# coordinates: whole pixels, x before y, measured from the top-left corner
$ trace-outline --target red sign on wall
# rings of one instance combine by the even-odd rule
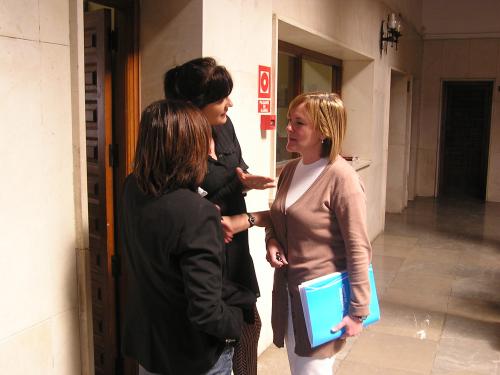
[[[264,115],[265,114],[261,115],[261,130],[275,130],[276,124],[276,117],[277,116],[268,114]]]
[[[276,126],[276,116],[271,114],[271,68],[266,66],[258,65],[258,113],[260,113],[261,122],[260,125],[261,130],[274,130]]]
[[[270,98],[271,96],[271,68],[266,66],[263,66],[259,65],[258,74],[258,80],[259,78],[258,87],[258,98]]]
[[[270,100],[268,99],[258,99],[258,112],[261,113],[270,113],[271,111],[270,104]]]

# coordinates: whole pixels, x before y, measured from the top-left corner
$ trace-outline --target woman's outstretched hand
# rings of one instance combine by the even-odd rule
[[[253,189],[262,190],[270,188],[277,186],[273,178],[269,177],[250,174],[245,172],[239,167],[236,168],[236,173],[239,179],[247,191]]]
[[[268,240],[266,248],[267,252],[266,259],[270,264],[274,268],[280,268],[288,264],[287,260],[284,254],[284,252],[281,246],[276,239],[272,238]]]

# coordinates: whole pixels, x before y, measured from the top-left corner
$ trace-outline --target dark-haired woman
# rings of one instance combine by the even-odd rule
[[[243,321],[242,310],[236,305],[248,308],[256,303],[252,292],[224,282],[225,253],[220,224],[221,217],[217,209],[196,192],[207,171],[206,157],[211,139],[211,129],[205,118],[196,107],[186,102],[161,101],[148,106],[142,114],[133,173],[127,177],[124,188],[121,221],[121,232],[127,266],[127,292],[123,339],[123,353],[139,361],[141,374],[177,375],[182,374],[231,375],[233,346],[229,342],[240,338]]]
[[[164,91],[167,98],[188,101],[199,107],[212,127],[213,144],[208,159],[208,172],[200,187],[207,192],[206,198],[218,206],[223,216],[239,215],[247,212],[244,197],[246,191],[252,189],[265,189],[274,186],[274,179],[246,173],[248,166],[243,160],[239,143],[232,123],[226,112],[233,104],[229,96],[234,85],[231,76],[224,66],[218,65],[213,58],[199,58],[187,62],[166,72],[164,79]],[[252,259],[249,250],[247,229],[254,225],[265,226],[270,218],[267,213],[250,213],[240,230],[226,245],[226,260],[229,279],[250,289],[259,297],[259,289]],[[259,314],[255,307],[245,313],[245,324],[241,338],[236,345],[233,360],[233,370],[235,375],[255,375],[257,371],[257,347],[261,325]]]

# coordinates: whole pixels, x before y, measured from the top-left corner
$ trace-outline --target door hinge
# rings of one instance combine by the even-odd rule
[[[111,261],[112,275],[114,278],[119,278],[121,274],[121,259],[119,255],[115,254],[111,257]]]
[[[117,34],[116,30],[110,30],[109,35],[109,43],[108,41],[109,49],[110,51],[114,52],[117,50],[117,46],[118,42]]]
[[[118,145],[116,144],[109,144],[109,166],[113,168],[117,167],[118,165]]]

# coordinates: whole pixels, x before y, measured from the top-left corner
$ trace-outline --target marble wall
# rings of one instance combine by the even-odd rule
[[[388,151],[388,159],[386,197],[386,212],[399,213],[407,206],[407,181],[409,166],[409,154],[410,150],[409,135],[410,132],[408,119],[410,115],[408,111],[411,105],[408,101],[407,84],[408,80],[404,74],[393,72],[391,76],[390,109]]]
[[[163,74],[169,69],[184,62],[202,55],[202,23],[203,0],[184,0],[172,1],[142,0],[140,14],[140,49],[141,67],[140,88],[141,108],[143,109],[152,102],[163,98]]]
[[[0,112],[2,119],[2,135],[0,139],[0,157],[3,173],[0,197],[0,225],[2,232],[0,251],[0,294],[3,298],[0,313],[0,374],[80,374],[79,315],[77,299],[76,256],[76,232],[75,219],[71,72],[70,65],[70,6],[67,0],[37,1],[3,0],[0,6],[0,76]]]
[[[500,2],[496,0],[483,0],[479,3],[475,3],[468,0],[454,0],[451,7],[449,0],[420,0],[422,7],[421,11],[422,23],[422,34],[427,39],[448,37],[446,38],[466,37],[466,35],[477,37],[481,35],[491,37],[495,35],[498,37],[500,33],[500,24],[498,21],[498,14],[500,14]]]

